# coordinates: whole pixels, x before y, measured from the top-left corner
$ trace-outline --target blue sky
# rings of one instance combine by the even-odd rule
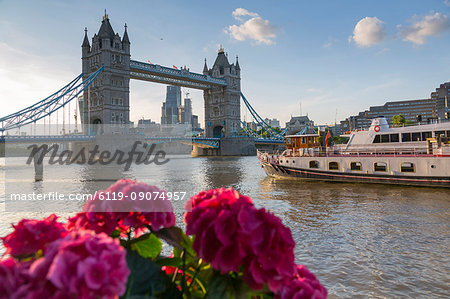
[[[131,1],[17,1],[0,1],[0,116],[11,113],[40,100],[62,87],[81,72],[81,46],[85,26],[89,31],[89,38],[98,31],[105,7],[115,31],[122,36],[124,22],[128,25],[132,59],[170,66],[187,66],[192,71],[202,72],[204,57],[210,66],[214,62],[219,44],[223,45],[232,63],[239,56],[243,92],[261,116],[280,119],[283,124],[293,115],[299,115],[301,105],[303,114],[308,114],[317,124],[334,123],[337,108],[337,121],[375,105],[383,105],[385,101],[428,98],[431,92],[442,83],[450,80],[450,1],[434,0],[359,1],[355,0],[329,1]],[[161,104],[165,96],[165,85],[131,80],[131,119],[135,121],[142,117],[160,120]],[[203,99],[201,91],[184,89],[192,95],[194,112],[203,120]],[[242,105],[241,116],[251,121],[251,117]]]

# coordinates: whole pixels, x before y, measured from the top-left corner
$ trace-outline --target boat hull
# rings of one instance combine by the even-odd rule
[[[366,183],[385,184],[402,185],[436,187],[450,188],[450,177],[411,176],[403,175],[395,175],[387,174],[383,175],[377,174],[353,173],[339,172],[319,170],[304,169],[269,163],[270,162],[260,161],[261,164],[268,176],[276,177],[293,178],[309,180],[314,180],[332,182],[345,182]]]

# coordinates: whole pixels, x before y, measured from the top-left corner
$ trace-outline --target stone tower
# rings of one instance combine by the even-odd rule
[[[205,137],[229,137],[240,133],[240,94],[241,90],[240,83],[240,67],[236,56],[236,63],[230,64],[226,55],[222,47],[218,51],[217,57],[212,68],[208,69],[205,59],[203,74],[218,78],[224,78],[228,85],[225,87],[214,87],[204,91],[205,111]]]
[[[92,45],[90,45],[86,28],[84,39],[82,46],[82,64],[83,80],[87,79],[90,75],[103,65],[104,69],[88,89],[84,90],[83,97],[83,124],[129,124],[129,93],[130,71],[130,43],[128,35],[126,23],[122,40],[118,33],[115,33],[110,23],[109,18],[105,11],[101,26],[97,34],[93,34]]]

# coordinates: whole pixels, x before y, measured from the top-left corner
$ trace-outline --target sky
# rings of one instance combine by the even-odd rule
[[[69,1],[54,0],[48,1],[0,0],[0,117],[17,111],[45,98],[65,85],[81,73],[81,46],[86,26],[90,38],[97,32],[106,8],[113,30],[122,36],[126,22],[131,45],[131,59],[167,66],[187,66],[191,71],[201,73],[205,57],[210,68],[216,58],[219,45],[223,45],[231,63],[239,56],[242,92],[261,116],[279,119],[283,125],[293,116],[307,114],[317,124],[333,124],[376,105],[382,105],[387,101],[429,98],[431,92],[442,83],[450,80],[450,0],[380,0],[302,1],[298,0],[258,1]],[[159,122],[166,89],[164,85],[142,81],[130,80],[130,117],[133,122],[144,117]],[[203,123],[204,109],[202,91],[184,88],[183,93],[189,92],[193,102],[193,111]],[[242,103],[241,118],[251,122],[251,116]]]

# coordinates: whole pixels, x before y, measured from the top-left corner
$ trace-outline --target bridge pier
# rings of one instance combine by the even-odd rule
[[[39,158],[41,155],[41,151],[37,151],[34,155],[33,157],[35,173],[35,182],[42,181],[43,179],[43,159],[39,159]]]
[[[193,144],[192,156],[252,156],[256,155],[256,149],[255,145],[254,138],[243,136],[238,136],[234,137],[224,137],[220,139],[220,148],[206,148],[198,146]]]

